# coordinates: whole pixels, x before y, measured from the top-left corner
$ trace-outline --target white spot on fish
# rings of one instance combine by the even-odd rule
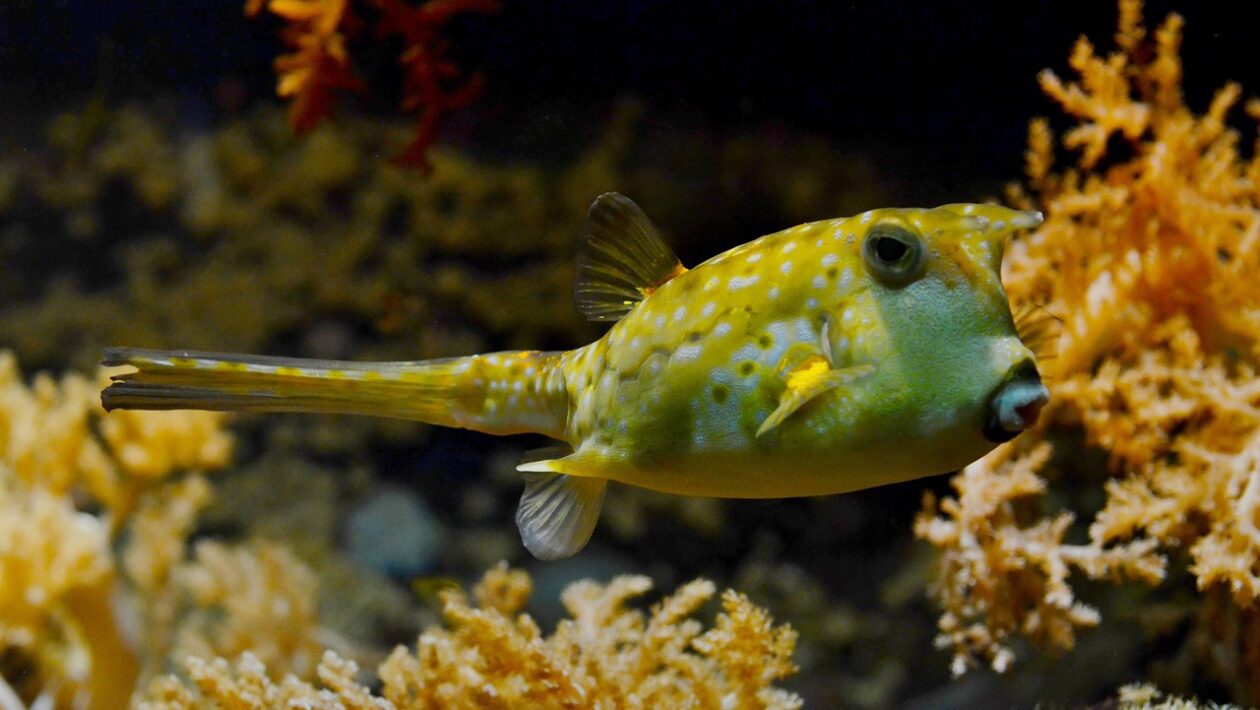
[[[700,314],[704,317],[709,317],[715,312],[716,306],[716,302],[708,302],[703,307]]]
[[[797,249],[797,243],[793,241],[788,241],[782,249],[782,254],[786,255],[791,253]]]
[[[757,252],[750,255],[746,258],[747,263],[755,263],[761,260],[763,253]]]
[[[817,308],[819,304],[818,299],[812,297],[807,300],[805,304],[806,308],[812,310]]]
[[[671,356],[671,360],[677,362],[689,362],[698,359],[702,353],[703,349],[701,345],[696,343],[690,343],[678,347]]]
[[[789,261],[783,261],[780,267],[781,274],[787,275],[791,272],[792,268],[792,263]]]
[[[738,277],[731,278],[728,285],[730,290],[736,290],[756,284],[759,280],[759,276]]]
[[[736,363],[748,360],[756,360],[760,355],[760,349],[755,340],[748,340],[734,352],[730,356],[729,362]]]
[[[820,247],[822,247],[824,243],[824,239],[820,238],[816,241],[816,247],[822,248]]]
[[[706,282],[703,288],[704,291],[708,291],[712,290],[718,286],[719,280],[718,276],[713,276]]]
[[[732,329],[731,325],[729,323],[723,322],[717,325],[713,330],[713,334],[718,337],[724,336],[730,333]]]
[[[767,298],[771,300],[777,299],[780,291],[778,286],[772,286],[767,292]]]
[[[859,221],[863,224],[867,224],[872,220],[873,216],[873,212],[867,212],[862,214]]]
[[[663,329],[666,320],[664,315],[658,315],[654,320],[654,324],[657,329]]]
[[[843,288],[848,286],[852,280],[852,271],[850,268],[846,268],[841,274],[839,278],[839,286]]]
[[[673,319],[676,321],[682,321],[686,314],[686,306],[680,306],[673,312]]]
[[[817,289],[823,289],[826,285],[826,279],[821,275],[817,275],[813,277],[812,282],[813,287]]]

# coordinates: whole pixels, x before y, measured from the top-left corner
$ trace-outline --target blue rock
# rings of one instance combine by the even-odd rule
[[[385,486],[365,498],[356,508],[347,522],[345,542],[346,552],[356,563],[394,578],[407,579],[430,571],[436,567],[446,534],[444,528],[421,497],[411,490],[396,486]]]

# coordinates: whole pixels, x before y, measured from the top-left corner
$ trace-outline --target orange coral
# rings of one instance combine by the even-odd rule
[[[1064,577],[1045,565],[1046,554],[1063,557],[1084,549],[1113,556],[1113,565],[1083,572],[1092,578],[1109,571],[1126,571],[1154,585],[1162,578],[1152,556],[1157,549],[1190,551],[1190,569],[1207,598],[1224,589],[1233,598],[1240,627],[1260,629],[1260,384],[1255,371],[1260,344],[1260,157],[1240,155],[1238,133],[1227,126],[1227,115],[1242,93],[1234,83],[1221,88],[1204,114],[1196,115],[1182,104],[1180,52],[1182,19],[1173,14],[1148,38],[1138,0],[1121,0],[1117,50],[1103,58],[1082,38],[1069,60],[1079,79],[1067,82],[1048,70],[1039,77],[1044,91],[1080,122],[1062,137],[1065,148],[1079,151],[1076,167],[1054,173],[1054,138],[1045,120],[1032,122],[1026,163],[1032,195],[1015,189],[1011,199],[1046,212],[1044,225],[1009,248],[1003,280],[1014,303],[1041,303],[1065,320],[1059,356],[1052,364],[1053,400],[1041,427],[1000,456],[1024,487],[1013,493],[975,487],[978,479],[992,479],[993,460],[974,464],[955,481],[960,497],[927,505],[915,528],[944,551],[938,595],[948,611],[942,619],[942,643],[954,647],[960,665],[976,657],[1005,658],[1004,636],[1016,630],[1060,648],[1071,647],[1072,634],[1044,637],[1047,603],[1073,597]],[[1038,494],[1046,484],[1035,472],[1046,465],[1046,449],[1036,440],[1052,427],[1081,427],[1088,443],[1106,450],[1116,477],[1106,484],[1107,504],[1090,525],[1088,546],[1070,546],[1053,534],[1034,547],[1007,542],[1055,521],[1021,525],[1007,512],[1010,499]],[[1217,675],[1243,678],[1253,701],[1260,697],[1260,665],[1242,663]],[[1236,658],[1260,658],[1260,640],[1239,637]],[[1117,135],[1132,149],[1123,158],[1108,155]],[[1059,616],[1073,626],[1091,625],[1090,617]],[[1007,593],[1012,586],[1035,592],[1031,597]]]
[[[195,545],[193,561],[176,569],[180,586],[191,596],[193,605],[198,610],[181,624],[178,654],[208,658],[219,656],[235,657],[247,650],[263,660],[277,675],[292,673],[300,677],[309,677],[315,669],[320,653],[317,618],[317,584],[314,574],[283,547],[272,543],[233,547],[207,540]]]
[[[412,141],[395,159],[398,163],[430,170],[427,152],[436,139],[443,115],[471,103],[482,91],[482,78],[476,74],[465,78],[449,56],[450,46],[440,32],[451,19],[462,14],[496,12],[500,0],[422,0],[418,5],[402,0],[363,0],[365,6],[379,15],[375,33],[380,37],[399,37],[405,46],[399,60],[404,71],[402,111],[417,116],[416,130]],[[265,7],[288,22],[281,39],[294,50],[277,58],[274,66],[278,75],[277,95],[293,99],[289,111],[289,123],[298,134],[306,132],[330,115],[336,91],[361,91],[366,87],[353,73],[346,45],[347,35],[353,34],[362,23],[349,7],[349,0],[247,0],[246,15],[255,16]]]
[[[1077,628],[1096,626],[1100,619],[1098,610],[1077,600],[1068,580],[1074,569],[1093,579],[1114,578],[1139,579],[1155,585],[1164,578],[1164,559],[1154,552],[1155,540],[1139,540],[1109,548],[1099,544],[1067,545],[1063,539],[1075,516],[1068,512],[1022,525],[1018,515],[1020,502],[1045,492],[1045,481],[1034,473],[1050,456],[1050,446],[1043,441],[1024,453],[1007,444],[963,471],[952,481],[958,496],[939,502],[940,516],[935,515],[938,505],[930,493],[925,499],[925,512],[916,520],[915,533],[943,550],[933,594],[945,609],[939,623],[938,645],[955,651],[952,669],[959,676],[978,658],[984,658],[997,671],[1006,671],[1015,659],[1010,638],[1020,633],[1055,651],[1074,647]]]
[[[317,670],[322,689],[289,676],[276,683],[269,678],[266,665],[251,654],[243,654],[234,666],[220,658],[212,661],[191,657],[185,664],[195,690],[170,677],[154,683],[141,707],[150,710],[204,707],[258,708],[294,705],[335,708],[623,707],[628,708],[684,707],[787,710],[801,707],[801,699],[772,685],[796,670],[790,660],[796,634],[787,626],[775,627],[766,613],[732,590],[725,593],[715,627],[706,632],[691,616],[716,592],[712,583],[700,579],[689,583],[657,605],[649,616],[627,607],[627,601],[648,591],[652,583],[643,576],[618,577],[605,586],[587,580],[570,585],[561,596],[572,618],[561,622],[553,635],[545,638],[531,616],[519,612],[531,589],[528,575],[501,565],[488,572],[474,590],[476,608],[459,592],[446,592],[444,616],[452,629],[432,628],[421,634],[414,651],[399,646],[379,668],[383,697],[376,697],[354,680],[357,666],[327,651]]]
[[[271,12],[289,22],[282,32],[282,40],[294,50],[275,59],[275,69],[278,76],[276,95],[292,99],[288,116],[293,130],[300,134],[308,131],[330,115],[335,92],[345,90],[362,90],[364,84],[353,74],[345,45],[346,39],[341,28],[348,19],[348,0],[269,0],[266,5]],[[245,10],[248,15],[255,15],[261,11],[265,0],[249,0]]]
[[[21,700],[47,704],[117,707],[127,699],[139,668],[113,605],[122,580],[133,582],[143,595],[159,585],[154,579],[163,560],[182,553],[184,531],[148,515],[132,529],[138,539],[161,540],[164,545],[126,545],[126,572],[155,572],[132,579],[121,576],[112,546],[137,501],[147,511],[156,496],[178,508],[183,497],[205,496],[204,482],[194,477],[166,485],[157,481],[183,468],[224,466],[233,442],[222,430],[223,416],[185,416],[192,413],[123,418],[106,415],[99,405],[98,385],[82,375],[69,374],[57,380],[46,374],[37,375],[28,388],[11,353],[0,351],[0,676],[23,681],[15,690],[0,681],[0,696],[9,691]]]

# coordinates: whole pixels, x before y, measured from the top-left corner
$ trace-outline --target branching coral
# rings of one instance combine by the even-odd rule
[[[193,655],[206,658],[221,656],[235,657],[247,650],[258,657],[278,675],[293,673],[300,677],[311,676],[320,651],[317,638],[316,581],[312,573],[285,549],[273,544],[233,548],[214,541],[202,541],[195,546],[193,560],[177,571],[180,586],[191,595],[192,604],[198,611],[182,622],[176,655]]]
[[[800,699],[772,685],[795,670],[790,660],[796,635],[786,626],[775,627],[766,613],[732,590],[725,593],[715,627],[706,631],[691,616],[715,594],[714,586],[703,579],[687,584],[658,604],[649,616],[626,606],[628,601],[649,591],[651,584],[645,577],[618,577],[605,586],[589,581],[572,584],[562,595],[572,618],[561,622],[552,636],[546,638],[530,616],[519,612],[530,592],[529,576],[502,566],[489,571],[474,590],[475,607],[458,591],[445,594],[445,617],[451,629],[433,628],[421,635],[414,652],[400,646],[380,667],[381,697],[374,697],[354,680],[356,666],[330,652],[325,654],[318,671],[322,689],[288,676],[278,683],[269,679],[264,663],[246,653],[232,666],[227,661],[192,658],[185,664],[194,689],[170,677],[154,683],[142,707],[150,709],[208,707],[265,708],[292,701],[323,708],[375,708],[598,707],[799,708]]]
[[[110,602],[119,575],[111,544],[136,498],[148,501],[143,492],[154,488],[156,479],[183,468],[222,466],[231,450],[231,441],[221,429],[222,416],[176,416],[154,427],[148,414],[111,427],[96,398],[98,386],[87,378],[71,374],[59,380],[39,374],[29,388],[24,384],[12,355],[3,351],[0,355],[0,660],[0,671],[7,677],[23,677],[24,685],[17,690],[27,699],[42,696],[63,704],[73,697],[100,707],[116,706],[129,695],[137,669]]]
[[[1078,167],[1054,173],[1054,138],[1045,120],[1031,124],[1027,167],[1033,193],[1013,192],[1013,200],[1045,211],[1046,224],[1011,246],[1003,279],[1014,302],[1041,303],[1065,320],[1059,356],[1052,364],[1053,400],[1039,432],[965,471],[955,482],[960,497],[926,505],[916,530],[944,551],[937,595],[945,607],[941,642],[955,649],[958,670],[978,656],[1004,668],[1010,657],[1004,638],[1015,630],[1061,649],[1073,645],[1072,628],[1094,624],[1098,616],[1074,604],[1066,568],[1074,567],[1094,578],[1122,571],[1154,585],[1164,577],[1156,550],[1189,551],[1191,572],[1204,592],[1227,589],[1244,618],[1260,614],[1260,466],[1260,381],[1254,376],[1260,341],[1260,157],[1244,158],[1226,118],[1242,92],[1232,83],[1218,92],[1204,115],[1195,115],[1181,102],[1179,50],[1182,20],[1174,14],[1148,39],[1138,0],[1121,0],[1117,50],[1103,58],[1082,38],[1069,60],[1080,79],[1067,82],[1048,70],[1041,75],[1042,88],[1080,123],[1062,137],[1065,148],[1079,150]],[[1107,452],[1115,477],[1106,484],[1107,504],[1089,527],[1089,544],[1064,545],[1065,514],[1029,525],[1009,513],[1012,499],[1039,494],[1046,483],[1035,474],[1047,462],[1046,444],[1035,443],[1049,427],[1081,427],[1088,443]],[[1224,672],[1247,679],[1252,701],[1260,697],[1260,668],[1252,662]],[[1241,638],[1237,658],[1255,658],[1257,641]],[[1129,152],[1112,157],[1117,140]]]
[[[415,135],[409,145],[396,159],[398,163],[431,170],[427,152],[437,138],[438,128],[444,115],[473,101],[483,89],[480,74],[464,79],[457,64],[449,58],[450,44],[442,37],[442,29],[452,18],[465,13],[493,13],[499,8],[499,0],[421,0],[417,5],[404,0],[364,0],[362,9],[377,13],[376,36],[401,38],[404,48],[398,62],[404,68],[402,111],[417,116]],[[277,95],[291,99],[289,123],[298,134],[307,132],[330,115],[336,91],[362,91],[366,85],[353,74],[346,38],[365,24],[352,10],[349,0],[247,0],[246,14],[257,15],[264,6],[288,23],[281,36],[292,51],[277,58],[274,66],[278,76]]]
[[[934,594],[946,609],[939,622],[938,646],[954,649],[953,673],[962,675],[972,658],[985,657],[996,671],[1006,671],[1015,659],[1010,639],[1018,633],[1057,651],[1073,648],[1077,628],[1093,626],[1099,622],[1098,610],[1078,600],[1067,580],[1074,570],[1094,579],[1129,578],[1156,584],[1164,577],[1164,558],[1155,553],[1156,541],[1144,539],[1108,548],[1098,544],[1074,545],[1065,543],[1065,535],[1075,516],[1066,511],[1029,525],[1020,525],[1019,506],[1024,499],[1044,493],[1046,482],[1034,473],[1049,458],[1050,445],[1043,443],[1017,457],[1016,448],[1005,446],[967,468],[952,481],[958,497],[945,499],[939,503],[940,517],[924,513],[916,522],[915,533],[943,550]],[[938,504],[929,493],[924,509],[935,512]]]

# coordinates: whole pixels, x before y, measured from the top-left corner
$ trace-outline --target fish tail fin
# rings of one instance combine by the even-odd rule
[[[253,412],[313,412],[385,416],[496,433],[538,432],[554,436],[562,435],[567,404],[558,353],[523,352],[404,362],[374,363],[199,352],[110,348],[103,353],[103,365],[135,367],[135,371],[113,375],[111,384],[101,393],[104,409],[194,409]]]

